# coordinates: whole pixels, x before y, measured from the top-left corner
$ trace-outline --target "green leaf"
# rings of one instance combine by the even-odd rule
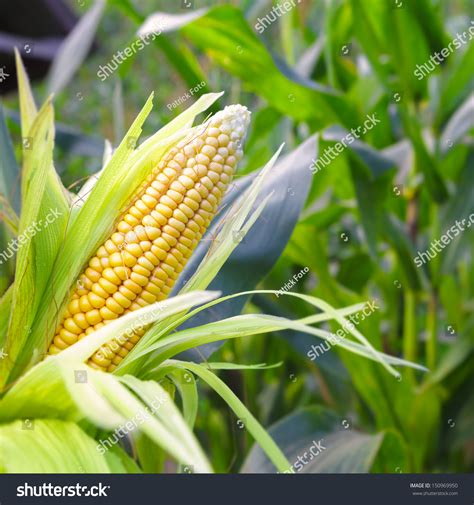
[[[111,473],[126,474],[133,474],[142,473],[141,469],[133,459],[119,446],[115,445],[105,453],[105,458],[110,469]]]
[[[23,198],[18,240],[20,245],[17,256],[16,267],[16,277],[13,289],[13,311],[6,343],[6,352],[10,355],[10,360],[0,360],[0,388],[7,378],[9,369],[14,362],[15,366],[20,362],[24,366],[26,362],[21,362],[20,354],[28,338],[28,330],[32,322],[39,299],[39,293],[36,283],[43,273],[36,268],[35,250],[42,234],[37,232],[37,228],[32,226],[41,224],[41,203],[45,190],[48,172],[51,168],[54,135],[53,110],[49,100],[40,111],[31,128],[30,134],[32,141],[32,148],[25,160],[22,194]]]
[[[13,293],[13,289],[11,286],[3,295],[0,300],[0,349],[3,350],[4,342],[6,338],[9,321],[11,313]]]
[[[141,381],[132,376],[125,376],[120,378],[120,382],[128,386],[146,406],[149,410],[153,409],[153,416],[149,416],[140,426],[140,430],[146,433],[149,437],[175,457],[178,462],[192,466],[194,472],[199,473],[203,472],[208,473],[212,471],[205,455],[197,440],[168,393],[157,383],[153,381]],[[115,381],[108,380],[107,390],[109,399],[125,414],[129,417],[136,416],[138,411],[137,407],[141,404],[129,393],[129,398],[124,398],[124,388],[119,388]],[[156,399],[162,399],[158,408],[155,407]]]
[[[174,370],[169,374],[169,378],[172,380],[180,394],[182,401],[184,417],[190,429],[193,429],[196,420],[198,408],[198,394],[196,382],[193,375],[191,373],[180,370]]]
[[[144,473],[164,473],[164,466],[166,457],[166,453],[146,435],[140,432],[134,434],[135,446],[140,466]]]
[[[442,357],[436,369],[432,373],[427,376],[424,386],[426,387],[443,382],[449,375],[459,369],[464,362],[469,358],[474,351],[474,344],[470,338],[466,335],[460,335],[456,342]]]
[[[24,161],[22,183],[22,216],[17,241],[21,252],[18,256],[16,269],[18,284],[25,282],[25,303],[28,307],[28,315],[24,318],[19,308],[15,306],[17,311],[12,320],[12,333],[19,342],[26,341],[30,326],[48,282],[51,271],[63,239],[69,212],[69,208],[66,196],[67,193],[54,169],[52,158],[54,129],[51,124],[51,132],[46,135],[36,125],[39,117],[27,75],[18,52],[16,52],[16,57],[21,114]],[[48,101],[42,109],[43,111],[50,107],[52,117],[52,106]],[[27,287],[30,275],[33,283],[32,287]],[[27,273],[23,281],[22,277],[24,268]],[[52,145],[47,142],[49,137]],[[42,168],[37,167],[38,162]]]
[[[440,143],[441,151],[445,153],[449,149],[454,145],[460,142],[466,134],[474,129],[474,92],[460,106],[452,116],[442,132],[440,139]]]
[[[453,234],[455,238],[450,244],[450,246],[441,256],[440,272],[446,274],[454,271],[465,246],[469,247],[469,234],[472,233],[472,228],[469,222],[469,217],[474,211],[474,186],[472,183],[472,168],[474,161],[474,152],[470,152],[465,162],[459,177],[454,194],[441,213],[440,234],[446,233],[451,228],[459,224],[462,225],[463,232],[459,233],[460,226],[457,226],[458,234]]]
[[[71,154],[96,158],[102,156],[104,143],[103,139],[97,136],[87,135],[75,128],[57,121],[55,123],[56,135],[55,144],[65,152]],[[5,116],[11,121],[19,125],[21,124],[20,114],[13,110],[5,108]]]
[[[128,331],[146,326],[158,320],[165,321],[173,316],[186,312],[193,306],[211,301],[219,296],[220,292],[202,291],[193,291],[193,292],[175,296],[152,304],[124,315],[89,335],[88,339],[82,339],[62,352],[61,356],[65,358],[70,357],[76,360],[85,361],[105,343],[124,334]]]
[[[388,193],[388,188],[391,178],[391,173],[382,173],[382,175],[374,175],[372,170],[362,161],[360,157],[349,151],[350,166],[353,183],[356,191],[357,199],[362,225],[364,229],[368,248],[372,258],[377,258],[377,247],[376,249],[378,231],[386,197]]]
[[[212,60],[240,79],[253,91],[267,100],[275,109],[299,121],[310,121],[315,130],[335,122],[340,122],[348,127],[357,124],[357,115],[348,102],[336,91],[322,86],[302,77],[282,63],[277,64],[263,44],[250,27],[239,9],[230,5],[213,7],[204,15],[183,27],[181,31],[192,40],[195,45],[208,54]]]
[[[472,91],[474,83],[474,77],[471,70],[474,65],[474,44],[468,44],[465,51],[458,57],[453,56],[454,61],[451,68],[447,70],[447,76],[442,79],[439,100],[436,110],[436,125],[439,127],[450,115],[453,111]]]
[[[219,379],[216,375],[202,366],[197,364],[173,360],[169,362],[178,367],[191,372],[197,375],[203,380],[223,398],[236,415],[243,423],[246,428],[279,471],[284,471],[288,469],[289,465],[284,455],[265,430],[251,413],[226,384]]]
[[[96,0],[94,4],[91,8],[79,21],[67,36],[57,52],[53,61],[47,78],[49,93],[53,93],[57,94],[65,88],[83,63],[92,45],[98,25],[103,13],[104,8],[106,4],[105,0]]]
[[[30,419],[52,417],[76,421],[84,419],[98,427],[110,430],[126,427],[128,431],[132,430],[128,422],[133,422],[133,428],[143,432],[178,461],[195,467],[195,472],[210,472],[211,468],[191,431],[167,392],[155,382],[143,382],[131,376],[117,377],[97,371],[83,363],[84,358],[111,338],[110,333],[101,335],[98,331],[99,339],[92,335],[57,356],[51,356],[32,368],[17,381],[0,402],[0,419],[4,422],[21,417]],[[141,317],[155,309],[155,313],[151,315],[151,322],[161,314],[152,305],[111,323],[117,329],[127,329]],[[96,449],[103,454],[114,443],[101,440]],[[35,395],[31,396],[31,391],[35,391]]]
[[[27,137],[34,120],[37,114],[37,109],[27,74],[22,61],[20,54],[16,48],[15,50],[15,56],[17,72],[18,85],[20,102],[21,124],[21,130],[23,139]]]
[[[431,196],[437,203],[441,203],[445,202],[449,195],[443,178],[440,173],[438,160],[433,154],[429,152],[422,135],[422,126],[418,119],[402,101],[399,108],[405,132],[412,143],[415,155],[415,168],[422,173],[426,187]]]
[[[270,427],[269,432],[282,449],[293,467],[291,473],[369,473],[375,463],[384,440],[384,433],[378,433],[373,435],[360,432],[352,427],[352,422],[323,407],[307,407],[291,414]],[[242,467],[242,473],[273,473],[276,469],[258,447],[254,445]]]
[[[4,195],[8,200],[13,208],[18,213],[20,210],[20,171],[16,161],[12,143],[5,121],[5,118],[2,106],[0,104],[0,151],[2,154],[0,158],[0,194]]]
[[[419,390],[414,392],[411,389],[405,392],[398,392],[392,396],[398,417],[399,422],[402,426],[403,433],[407,443],[411,448],[413,471],[420,472],[424,465],[426,458],[433,457],[436,453],[438,448],[433,443],[434,437],[438,436],[440,425],[442,419],[441,400],[443,394],[439,388],[430,388]],[[422,416],[423,418],[423,423],[419,423]]]
[[[47,359],[32,368],[19,379],[8,391],[0,402],[0,422],[10,422],[20,418],[51,418],[69,421],[77,421],[85,417],[101,428],[112,429],[126,421],[122,416],[111,408],[106,399],[98,393],[91,380],[84,383],[76,383],[76,372],[85,372],[85,378],[92,378],[96,371],[86,367],[79,361],[66,360],[63,356],[62,360],[54,359]],[[34,396],[30,393],[34,391]]]
[[[415,11],[402,4],[396,5],[392,2],[387,2],[352,0],[354,29],[367,57],[387,89],[397,88],[402,90],[412,98],[426,94],[426,80],[418,80],[414,74],[417,64],[427,61],[430,57],[431,49],[421,22],[424,17],[424,10],[427,9],[427,16],[434,18],[427,2],[420,2]],[[430,40],[439,45],[439,38],[435,32],[438,26],[432,28],[429,34]],[[392,74],[399,78],[394,82]]]
[[[460,451],[466,455],[468,453],[470,444],[474,437],[474,397],[471,378],[471,382],[466,382],[465,392],[462,396],[462,403],[460,406],[458,411],[453,415],[454,419],[448,419],[448,426],[457,429],[451,429],[446,438],[446,444],[449,449],[454,449]]]
[[[166,27],[169,23],[175,27],[179,26],[189,21],[189,14],[177,15],[159,12],[146,18],[141,14],[129,0],[110,0],[140,27],[137,34],[142,37],[148,32],[148,28],[153,32],[163,24],[163,31],[153,41],[156,46],[163,52],[169,63],[187,84],[191,89],[200,83],[206,83],[196,93],[196,97],[209,92],[209,87],[206,82],[206,78],[197,56],[195,56],[186,43],[179,39],[175,40],[171,40],[166,34]],[[133,57],[128,59],[126,64],[121,66],[119,72],[122,77],[125,75],[127,66]],[[148,24],[149,21],[154,19],[158,22],[157,26]],[[198,9],[193,15],[200,15],[203,9]],[[167,18],[161,23],[163,16]]]
[[[366,254],[359,252],[341,260],[339,269],[336,277],[339,282],[353,291],[360,293],[369,280],[374,268],[370,257]]]
[[[73,423],[56,420],[50,420],[33,419],[23,421],[19,420],[7,425],[0,426],[0,473],[91,473],[95,474],[110,473],[110,468],[105,457],[96,450],[96,442],[77,426]]]
[[[443,25],[443,21],[442,4],[432,2],[429,0],[418,0],[414,2],[407,2],[406,7],[411,11],[412,15],[418,19],[418,21],[422,20],[420,27],[423,31],[427,42],[430,48],[430,52],[438,51],[449,44],[450,40],[448,35]]]
[[[0,295],[4,293],[13,278],[14,267],[13,254],[11,243],[12,239],[17,233],[17,227],[19,220],[17,214],[20,209],[20,171],[17,164],[10,136],[5,121],[3,108],[0,104],[0,217],[0,239]],[[3,339],[0,336],[0,343]]]
[[[392,214],[384,213],[382,217],[381,227],[386,240],[390,242],[397,254],[404,280],[408,284],[412,290],[417,291],[421,289],[422,283],[420,271],[415,266],[413,258],[415,257],[416,252],[405,231],[402,224]]]
[[[186,315],[180,320],[175,320],[163,331],[148,331],[147,340],[138,348],[138,344],[127,361],[128,366],[132,361],[137,361],[155,351],[153,361],[146,367],[140,366],[141,370],[149,369],[154,365],[159,365],[167,359],[179,353],[192,348],[198,345],[233,338],[241,338],[245,336],[267,333],[279,330],[291,329],[319,337],[329,341],[331,345],[337,345],[363,357],[379,362],[383,366],[393,375],[398,378],[399,374],[391,365],[407,366],[426,371],[424,367],[398,358],[386,355],[376,350],[360,332],[343,317],[347,309],[337,310],[318,298],[297,293],[284,293],[266,290],[253,293],[268,293],[295,297],[301,299],[322,311],[323,313],[296,320],[262,314],[246,314],[187,329],[172,333],[168,333],[180,323],[194,314]],[[318,322],[333,319],[348,333],[355,337],[361,344],[345,338],[337,338],[328,331],[314,328],[308,325]],[[221,303],[233,297],[249,294],[244,292],[219,299],[213,303]],[[118,368],[122,373],[127,367]],[[355,312],[358,305],[350,309]],[[205,306],[200,309],[208,308]]]

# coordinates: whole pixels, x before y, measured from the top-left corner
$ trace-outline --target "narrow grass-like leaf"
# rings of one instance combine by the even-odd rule
[[[13,312],[10,322],[6,347],[10,360],[0,360],[0,388],[4,385],[7,379],[12,363],[17,364],[21,353],[25,347],[29,335],[28,331],[31,325],[39,299],[37,288],[35,283],[38,277],[35,259],[35,245],[37,236],[32,233],[29,227],[38,223],[42,200],[45,190],[48,170],[51,168],[54,137],[53,110],[50,102],[48,100],[39,113],[31,128],[31,136],[34,140],[31,151],[25,159],[24,176],[23,184],[24,188],[19,234],[26,239],[17,252],[16,271],[16,277],[13,290]]]
[[[96,0],[92,7],[79,21],[66,38],[60,47],[53,61],[48,77],[48,89],[50,93],[58,93],[67,86],[74,74],[82,64],[88,53],[92,45],[97,28],[106,4],[105,0]]]
[[[15,47],[15,55],[18,83],[18,87],[20,103],[21,125],[22,137],[26,138],[37,114],[37,109],[27,74],[22,61],[19,51]]]
[[[192,431],[192,427],[185,420],[171,398],[157,382],[151,381],[142,381],[132,376],[126,376],[119,379],[125,384],[144,402],[151,408],[155,399],[164,394],[167,400],[161,404],[159,409],[156,410],[155,415],[180,442],[184,446],[192,459],[181,460],[180,462],[193,466],[196,472],[209,472],[211,468],[207,460]],[[196,415],[192,411],[190,415]]]
[[[6,338],[12,306],[13,292],[13,288],[14,287],[10,286],[0,299],[0,349],[3,350],[4,342]]]
[[[198,392],[196,382],[194,377],[191,373],[180,370],[171,370],[168,376],[173,382],[181,397],[183,409],[183,415],[190,429],[193,429],[196,420],[198,409],[198,401],[199,403]]]
[[[464,103],[458,108],[449,121],[442,132],[440,140],[440,145],[442,152],[446,153],[446,151],[456,144],[470,131],[474,129],[474,93],[471,93]]]
[[[20,172],[16,161],[12,143],[5,121],[5,118],[2,106],[0,104],[0,151],[2,154],[0,158],[0,194],[7,198],[15,212],[19,213],[20,207]]]
[[[179,462],[192,466],[196,473],[210,472],[211,468],[197,442],[168,395],[157,383],[148,384],[132,377],[119,379],[121,382],[133,387],[134,391],[145,401],[145,405],[112,375],[108,374],[101,374],[100,379],[97,383],[101,391],[119,412],[129,419],[137,419],[141,412],[144,419],[139,425],[139,429],[167,451]],[[154,415],[146,415],[154,400],[160,401],[159,407],[155,407]],[[173,425],[169,424],[170,417],[174,421]],[[150,386],[154,392],[150,398]]]
[[[267,195],[271,195],[258,219],[245,236],[235,230],[233,240],[238,243],[209,286],[226,294],[248,291],[255,288],[270,272],[282,254],[305,204],[311,184],[312,174],[309,168],[317,152],[318,138],[316,134],[285,155],[280,157],[265,177],[253,209],[257,207]],[[215,218],[202,241],[197,247],[177,282],[173,291],[177,293],[192,275],[209,252],[209,246],[220,240],[219,232],[228,220],[228,213],[239,206],[238,200],[249,188],[260,172],[259,171],[238,179],[223,200],[222,210]],[[239,314],[247,301],[247,297],[240,297],[215,307],[213,314],[214,321]],[[199,361],[209,356],[220,346],[219,342],[196,349],[179,358],[194,361]],[[195,326],[208,323],[209,313],[202,313],[187,322],[185,326]]]
[[[290,465],[281,451],[265,430],[251,413],[226,384],[213,373],[202,366],[197,364],[173,360],[171,363],[177,367],[188,370],[198,376],[220,395],[233,411],[237,417],[243,420],[245,427],[253,437],[279,471],[285,472]]]

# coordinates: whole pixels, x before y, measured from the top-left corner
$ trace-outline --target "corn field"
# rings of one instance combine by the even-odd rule
[[[0,474],[203,474],[472,474],[474,467],[474,150],[474,9],[470,0],[380,0],[220,1],[42,0],[25,7],[38,22],[33,28],[5,3],[0,24]],[[144,494],[142,503],[156,503]]]

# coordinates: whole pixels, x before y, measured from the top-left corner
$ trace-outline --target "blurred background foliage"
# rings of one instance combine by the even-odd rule
[[[474,470],[474,279],[472,230],[466,229],[432,260],[418,269],[413,259],[457,222],[474,214],[473,92],[474,42],[466,41],[422,80],[413,72],[473,24],[474,11],[471,0],[318,0],[297,2],[259,35],[256,24],[278,4],[266,0],[225,2],[159,2],[159,11],[178,16],[152,43],[126,60],[113,75],[102,82],[97,76],[98,68],[137,39],[137,30],[158,8],[154,0],[110,0],[106,3],[69,0],[69,8],[85,21],[62,55],[60,74],[70,76],[69,82],[59,82],[57,73],[35,83],[35,95],[43,100],[54,88],[57,129],[56,167],[68,187],[101,167],[104,137],[116,145],[152,90],[155,94],[154,107],[144,131],[149,135],[207,91],[227,91],[218,106],[235,102],[249,106],[253,119],[238,177],[259,169],[284,141],[288,153],[318,132],[314,159],[366,119],[373,113],[381,122],[312,177],[310,187],[287,185],[285,198],[305,204],[290,239],[267,276],[256,254],[246,254],[238,269],[226,268],[221,280],[228,294],[237,291],[242,268],[258,289],[280,289],[305,266],[310,270],[291,290],[320,297],[337,307],[375,299],[380,308],[357,326],[379,350],[427,365],[429,373],[403,371],[401,382],[386,374],[379,365],[334,348],[312,361],[307,355],[316,338],[291,331],[230,341],[213,353],[213,361],[282,364],[266,370],[222,370],[220,374],[291,457],[301,454],[315,440],[323,439],[328,448],[302,471],[463,472]],[[206,387],[201,387],[197,431],[217,471],[272,471],[272,467],[245,432],[245,420],[238,420]],[[311,308],[292,298],[255,295],[242,309],[300,318],[311,313]],[[17,146],[21,147],[17,96],[13,91],[1,98],[7,126]],[[169,105],[202,82],[206,85],[176,108]],[[2,265],[2,291],[12,275],[9,263]],[[253,249],[269,250],[253,233]],[[10,233],[5,227],[1,241],[6,245]],[[92,43],[90,54],[76,49]]]

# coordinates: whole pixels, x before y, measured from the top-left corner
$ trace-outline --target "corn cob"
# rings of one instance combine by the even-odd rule
[[[98,250],[79,279],[78,286],[73,293],[49,349],[49,354],[56,354],[120,316],[165,298],[171,290],[176,280],[211,221],[232,178],[238,161],[242,156],[241,144],[249,122],[250,113],[242,105],[232,105],[219,112],[187,138],[181,141],[166,154],[147,180],[142,191],[118,222],[112,235]],[[144,329],[137,329],[129,334],[113,340],[101,347],[89,360],[90,365],[104,371],[113,371],[144,334]]]

